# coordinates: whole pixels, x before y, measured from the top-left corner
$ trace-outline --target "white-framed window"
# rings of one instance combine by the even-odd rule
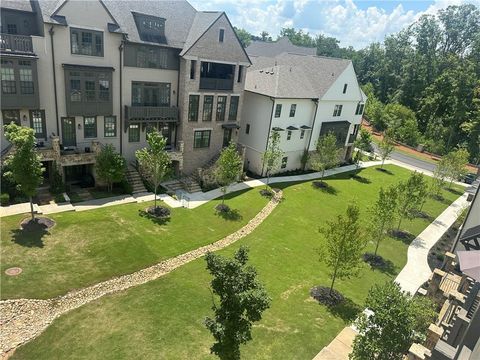
[[[129,142],[139,142],[140,140],[140,126],[137,122],[136,124],[130,124],[129,126],[128,133],[129,137],[128,135]]]
[[[355,115],[362,115],[363,113],[365,104],[363,103],[358,103],[356,108]]]
[[[224,29],[220,29],[219,32],[219,42],[224,42],[224,37],[225,31]]]
[[[281,163],[281,167],[282,169],[286,168],[288,160],[288,157],[283,157]]]
[[[333,115],[333,117],[336,117],[341,116],[341,112],[342,112],[343,105],[335,105]]]
[[[297,105],[295,104],[291,104],[290,110],[289,117],[293,117],[295,116],[296,108]]]
[[[348,84],[344,84],[343,90],[343,94],[345,94],[347,90]]]
[[[104,119],[104,137],[116,137],[116,117],[114,116],[105,116]]]
[[[288,130],[287,135],[287,141],[290,140],[291,140],[292,132],[291,130]]]
[[[300,135],[300,139],[304,139],[305,131],[306,130],[301,130]]]

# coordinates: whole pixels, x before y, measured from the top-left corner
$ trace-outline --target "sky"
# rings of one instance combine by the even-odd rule
[[[420,1],[406,0],[401,1],[393,0],[382,0],[378,1],[364,0],[189,0],[192,5],[199,10],[212,10],[225,11],[233,25],[245,29],[251,33],[257,35],[265,29],[275,39],[282,27],[294,27],[308,32],[313,35],[321,33],[328,36],[332,36],[340,40],[340,46],[352,46],[356,49],[360,49],[375,41],[382,41],[386,35],[397,32],[412,23],[423,14],[434,14],[440,9],[445,8],[449,5],[458,5],[462,3],[472,3],[480,7],[480,0],[424,0]]]

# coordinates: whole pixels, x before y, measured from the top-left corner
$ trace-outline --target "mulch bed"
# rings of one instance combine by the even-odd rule
[[[26,218],[21,221],[20,226],[22,230],[29,231],[37,231],[40,229],[47,229],[51,228],[56,224],[55,221],[49,218],[43,217],[37,217],[33,220],[30,218]]]
[[[318,189],[327,188],[328,186],[328,184],[324,182],[318,181],[313,181],[312,184],[315,188],[320,188]]]
[[[155,207],[156,206],[151,206],[146,209],[145,208],[145,212],[149,214],[151,216],[161,219],[165,219],[170,217],[170,209],[163,207],[159,206]]]
[[[345,300],[344,296],[341,293],[334,289],[330,292],[330,288],[322,286],[317,286],[310,289],[310,294],[314,299],[318,301],[322,304],[328,306],[335,306],[341,303]]]
[[[265,197],[270,198],[274,195],[273,191],[267,189],[263,189],[259,191],[260,194]]]
[[[222,213],[226,213],[230,212],[230,207],[228,205],[224,204],[217,204],[219,205],[215,206],[215,210],[218,212]]]
[[[379,268],[383,268],[387,265],[385,261],[382,256],[373,254],[374,253],[364,253],[362,257],[364,258],[362,259],[372,267]]]

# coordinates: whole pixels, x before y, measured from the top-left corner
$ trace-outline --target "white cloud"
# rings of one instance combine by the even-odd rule
[[[256,35],[265,30],[275,37],[282,27],[292,27],[299,28],[314,34],[322,33],[328,36],[333,36],[340,40],[341,46],[352,46],[357,49],[361,48],[375,41],[382,41],[386,35],[397,32],[409,25],[425,13],[434,14],[439,10],[448,6],[468,2],[480,5],[480,0],[436,0],[423,11],[406,10],[401,3],[389,11],[381,7],[381,0],[377,5],[362,9],[357,6],[353,0],[210,0],[191,0],[192,4],[199,10],[225,10],[234,25],[246,29]]]

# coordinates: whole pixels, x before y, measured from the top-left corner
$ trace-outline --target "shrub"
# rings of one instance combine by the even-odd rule
[[[441,261],[442,263],[444,260],[444,254],[440,254],[440,253],[436,255],[437,260]]]
[[[54,196],[54,199],[56,203],[62,203],[66,202],[64,197],[63,194],[64,193],[59,193]]]
[[[131,185],[127,180],[125,177],[124,177],[120,183],[118,185],[119,188],[123,194],[131,194],[133,190],[133,189]]]
[[[55,165],[53,166],[53,170],[52,179],[50,185],[50,192],[55,195],[60,194],[66,191],[64,182],[61,175],[58,171]]]
[[[171,214],[170,209],[166,208],[167,207],[156,206],[152,206],[147,209],[148,214],[149,214],[155,217],[164,219],[169,218]]]
[[[229,206],[225,204],[218,204],[215,208],[216,211],[220,213],[228,213],[230,210]]]
[[[10,195],[7,193],[4,193],[0,194],[0,205],[3,206],[8,206],[10,201]]]

